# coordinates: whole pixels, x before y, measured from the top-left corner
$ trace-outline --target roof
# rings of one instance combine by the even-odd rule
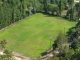
[[[80,0],[74,0],[74,2],[80,2]]]

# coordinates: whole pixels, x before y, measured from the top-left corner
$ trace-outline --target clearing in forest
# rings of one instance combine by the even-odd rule
[[[51,40],[52,44],[53,43],[57,36],[60,31],[62,31],[64,33],[68,31],[68,29],[74,26],[75,26],[75,22],[71,21],[58,17],[51,16],[39,13],[37,14],[36,14],[30,17],[16,23],[10,27],[0,32],[0,40],[4,40],[3,39],[7,40],[7,47],[13,51],[16,51],[21,53],[27,56],[33,57],[37,57],[41,55],[40,54],[44,52],[50,48],[50,39],[51,35],[53,37]]]

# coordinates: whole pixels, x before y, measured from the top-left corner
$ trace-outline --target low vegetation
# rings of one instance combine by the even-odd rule
[[[6,39],[7,41],[7,46],[8,48],[18,52],[22,53],[27,56],[36,57],[40,56],[40,54],[44,52],[50,48],[50,38],[52,35],[52,45],[57,36],[60,31],[63,31],[61,32],[66,33],[68,30],[70,28],[74,26],[75,26],[75,22],[73,21],[72,21],[58,17],[52,16],[47,15],[38,13],[39,14],[36,14],[30,17],[25,19],[22,21],[16,23],[12,25],[13,26],[6,29],[5,30],[0,32],[0,40]]]

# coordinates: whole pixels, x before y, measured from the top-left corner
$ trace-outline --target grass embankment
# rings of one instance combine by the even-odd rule
[[[0,33],[0,40],[6,39],[7,41],[7,47],[14,51],[20,52],[21,53],[27,56],[36,57],[38,56],[43,52],[50,48],[50,36],[54,37],[52,39],[52,44],[53,42],[56,38],[58,34],[60,31],[64,32],[64,25],[65,27],[65,31],[67,32],[69,28],[70,28],[75,25],[75,22],[69,21],[59,17],[55,17],[42,14],[38,13],[40,14],[36,14],[28,18],[27,18],[24,20],[16,23],[12,26],[5,30],[1,32]]]

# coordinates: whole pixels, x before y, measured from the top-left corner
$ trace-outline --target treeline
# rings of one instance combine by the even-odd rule
[[[53,52],[53,54],[54,56],[48,60],[80,60],[80,2],[78,3],[73,4],[74,2],[71,4],[70,2],[70,7],[68,8],[67,13],[68,13],[70,14],[66,15],[67,18],[73,20],[77,20],[79,22],[76,24],[77,25],[73,27],[69,29],[69,30],[66,35],[62,33],[59,34],[57,38],[54,42],[53,47],[54,51],[58,51],[59,53],[60,54],[55,54],[55,52]],[[67,17],[67,16],[68,16],[69,17]]]
[[[0,0],[0,29],[5,27],[23,18],[26,16],[25,12],[24,1],[22,0],[23,1],[17,0]]]
[[[2,40],[1,42],[0,40],[0,60],[15,60],[15,58],[13,56],[12,51],[6,48],[7,41],[6,40]]]
[[[80,3],[74,3],[74,0],[0,0],[0,29],[1,29],[11,24],[24,18],[30,15],[40,12],[42,12],[54,15],[61,16],[62,15],[62,11],[66,10],[68,12],[64,14],[66,14],[65,18],[72,20],[79,20],[80,14]]]
[[[69,30],[66,35],[60,32],[56,40],[54,41],[53,48],[54,49],[52,53],[53,53],[54,56],[48,60],[80,60],[80,21],[75,25],[77,26],[73,27],[70,29]],[[58,53],[54,52],[56,51],[60,52]]]
[[[37,6],[38,5],[38,1],[37,0],[0,0],[0,29],[5,27],[15,22],[18,21],[24,18],[27,16],[31,15],[31,14],[33,14],[38,11],[38,8],[39,6]],[[35,4],[36,1],[36,4]],[[37,5],[36,5],[37,4]]]

